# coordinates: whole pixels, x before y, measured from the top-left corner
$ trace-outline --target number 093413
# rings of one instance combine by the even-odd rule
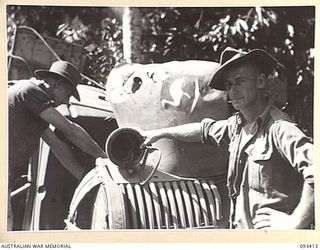
[[[318,244],[301,244],[299,245],[301,249],[317,249],[318,248]]]

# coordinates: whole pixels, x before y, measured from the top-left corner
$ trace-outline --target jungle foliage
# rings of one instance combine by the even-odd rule
[[[167,7],[147,7],[139,8],[141,16],[141,26],[137,27],[141,29],[141,50],[142,62],[146,63],[193,59],[219,61],[219,57],[222,51],[228,46],[244,49],[264,48],[280,61],[287,68],[288,84],[288,103],[285,109],[293,118],[309,135],[313,135],[313,111],[314,57],[315,6],[284,6],[282,7]],[[122,8],[96,7],[35,6],[7,5],[7,21],[8,47],[10,47],[13,30],[16,25],[26,25],[36,29],[39,33],[59,38],[71,43],[77,43],[84,46],[86,53],[86,64],[83,73],[100,83],[105,83],[111,69],[123,61],[122,20]]]

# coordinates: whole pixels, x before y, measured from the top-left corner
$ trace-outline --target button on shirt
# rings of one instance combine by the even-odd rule
[[[286,213],[291,214],[298,204],[300,199],[303,183],[306,182],[313,186],[314,179],[313,168],[313,145],[310,138],[305,135],[290,119],[288,115],[284,113],[272,105],[268,105],[265,111],[256,120],[254,129],[250,134],[245,136],[243,127],[244,119],[240,113],[238,113],[227,120],[217,121],[210,119],[204,119],[202,122],[202,142],[220,146],[228,146],[229,152],[229,160],[227,184],[231,201],[230,212],[230,224],[234,227],[244,229],[253,229],[252,220],[257,209],[264,207],[272,208]]]

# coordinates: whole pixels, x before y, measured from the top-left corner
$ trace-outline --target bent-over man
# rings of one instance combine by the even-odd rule
[[[57,61],[52,64],[49,70],[39,70],[35,71],[35,76],[39,79],[33,78],[19,81],[8,89],[9,132],[9,191],[12,191],[15,179],[27,174],[29,160],[32,155],[38,146],[40,137],[46,142],[64,167],[68,169],[75,178],[80,179],[85,173],[85,166],[82,166],[73,155],[71,147],[56,136],[49,126],[49,123],[65,135],[73,144],[83,151],[96,158],[106,156],[104,151],[100,147],[89,135],[84,129],[75,123],[69,120],[58,112],[55,108],[62,104],[67,104],[71,96],[74,96],[77,100],[81,100],[76,88],[81,79],[81,75],[77,68],[69,62],[63,61]],[[9,197],[8,222],[8,230],[16,230],[18,226],[13,227],[13,216]],[[20,224],[15,221],[15,225]],[[14,211],[20,210],[15,208]]]

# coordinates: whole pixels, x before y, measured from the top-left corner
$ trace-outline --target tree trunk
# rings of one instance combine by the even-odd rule
[[[123,49],[124,59],[129,63],[141,63],[141,35],[142,31],[141,28],[141,17],[139,9],[137,8],[124,7],[123,18]]]

